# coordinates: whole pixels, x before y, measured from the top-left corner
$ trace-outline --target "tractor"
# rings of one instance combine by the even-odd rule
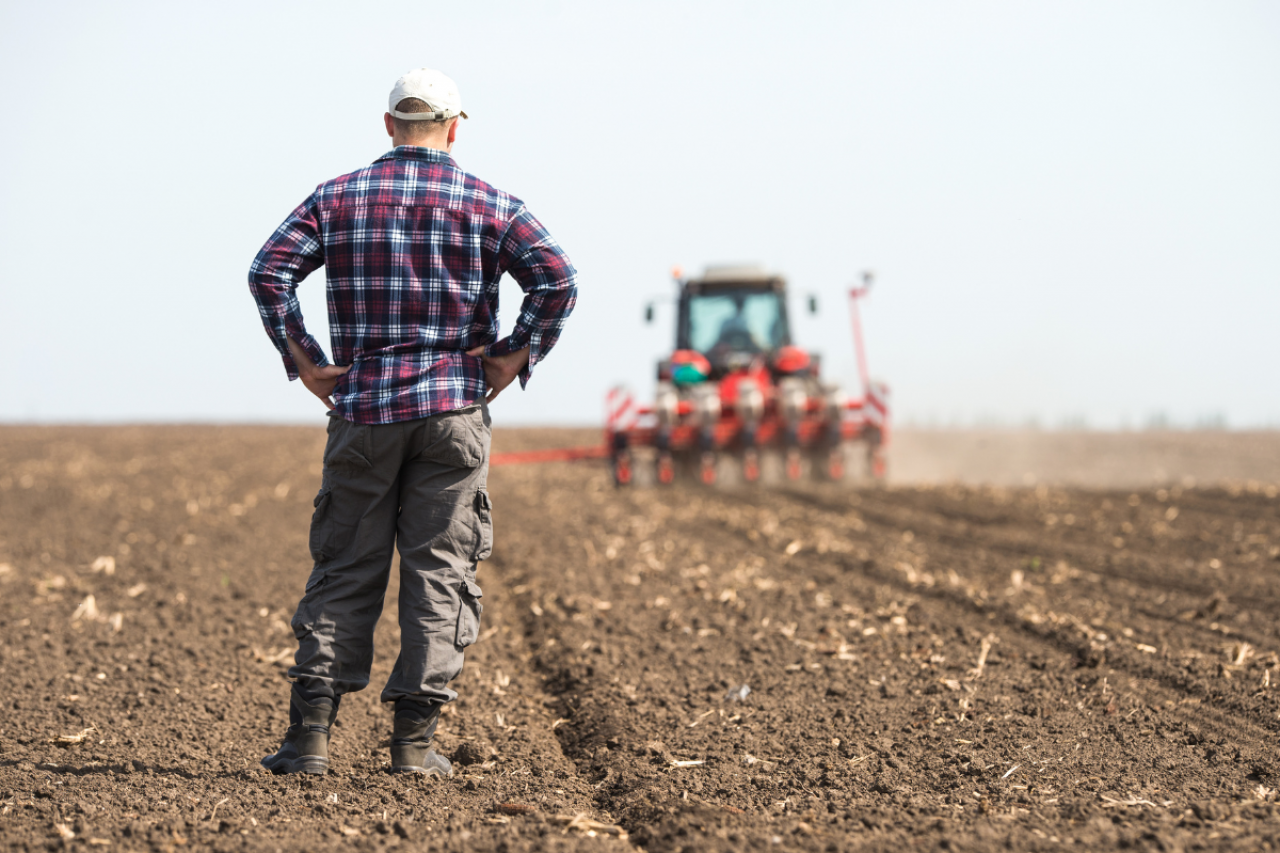
[[[657,383],[652,405],[638,407],[628,391],[616,387],[607,397],[606,446],[617,485],[631,484],[641,460],[654,466],[653,481],[663,485],[687,478],[715,485],[726,466],[748,484],[760,481],[764,457],[779,459],[784,479],[844,480],[849,447],[856,442],[864,446],[869,474],[877,480],[885,476],[884,450],[889,436],[888,388],[868,378],[857,305],[871,287],[871,273],[863,273],[862,286],[850,290],[855,346],[863,396],[852,399],[835,384],[822,379],[820,357],[794,344],[788,314],[786,278],[757,267],[709,267],[701,277],[685,278],[678,269],[674,273],[678,296],[674,352],[657,364]],[[645,321],[654,321],[654,305],[645,306]],[[816,297],[808,297],[809,311],[817,313]]]

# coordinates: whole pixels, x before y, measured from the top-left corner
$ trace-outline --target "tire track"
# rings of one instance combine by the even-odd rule
[[[1049,537],[1039,519],[1026,517],[1021,521],[1011,513],[987,514],[942,509],[905,500],[891,492],[877,491],[835,500],[819,494],[791,491],[783,493],[790,499],[833,514],[852,509],[865,518],[886,527],[913,530],[962,552],[984,547],[1012,557],[1037,558],[1051,550],[1075,563],[1103,570],[1114,570],[1120,560],[1125,573],[1116,579],[1136,586],[1153,585],[1182,592],[1197,605],[1226,588],[1240,590],[1242,597],[1258,605],[1280,606],[1280,595],[1268,578],[1255,578],[1256,573],[1236,566],[1227,577],[1208,567],[1215,555],[1220,553],[1224,543],[1157,543],[1164,553],[1148,553],[1131,549],[1118,552],[1114,544],[1098,544],[1088,538],[1088,530],[1073,529],[1067,534],[1075,539],[1068,542],[1061,533]],[[1190,544],[1202,559],[1193,567],[1184,566],[1180,575],[1171,574],[1170,562],[1186,559],[1186,545]],[[1040,528],[1033,534],[1026,527]],[[1175,552],[1173,544],[1184,546]],[[946,521],[960,521],[949,526]]]
[[[1166,689],[1152,696],[1153,703],[1182,701],[1189,696],[1216,703],[1202,707],[1202,712],[1214,716],[1214,727],[1225,737],[1245,726],[1255,741],[1266,742],[1280,729],[1273,701],[1264,710],[1253,700],[1257,697],[1218,692],[1203,676],[1189,676],[1156,657],[1136,650],[1136,644],[1123,645],[1112,642],[1105,646],[1105,665],[1137,678],[1158,684]],[[1088,620],[1076,614],[1059,614],[1067,618],[1057,623],[1029,620],[1014,603],[999,600],[991,595],[976,595],[972,586],[968,589],[910,582],[902,573],[885,568],[875,560],[845,561],[847,570],[859,573],[879,583],[896,586],[904,591],[945,601],[958,608],[989,617],[994,614],[1002,624],[1042,641],[1061,652],[1087,660],[1090,656],[1091,638],[1103,632],[1091,629]],[[939,536],[925,541],[932,548],[935,541],[950,547],[950,552],[930,555],[936,563],[959,562],[961,538]],[[1141,595],[1141,586],[1125,579],[1102,577],[1130,600]],[[900,523],[865,511],[865,499],[859,509],[861,516],[893,529],[900,529]],[[1173,621],[1177,627],[1200,631],[1203,627],[1158,613],[1158,618]],[[1004,553],[1023,557],[1028,552],[1006,548]],[[992,547],[993,537],[978,539],[984,546]],[[1094,667],[1100,666],[1103,659],[1089,662]],[[910,519],[913,523],[922,520],[916,515]],[[1220,667],[1215,675],[1221,677],[1224,671]],[[1188,714],[1187,722],[1196,721]],[[798,496],[805,503],[808,496]],[[1232,635],[1241,638],[1240,631]]]

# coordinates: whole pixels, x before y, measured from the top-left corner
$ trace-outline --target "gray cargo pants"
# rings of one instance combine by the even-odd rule
[[[400,553],[399,623],[401,650],[380,700],[414,704],[444,704],[458,695],[447,686],[462,670],[464,650],[478,638],[482,591],[476,582],[476,563],[489,555],[492,545],[491,505],[486,489],[491,422],[484,402],[473,406],[412,421],[382,425],[361,425],[330,415],[321,489],[316,497],[309,545],[315,564],[291,624],[300,645],[290,674],[308,696],[340,696],[367,687],[373,655],[373,634],[383,606],[395,545]]]

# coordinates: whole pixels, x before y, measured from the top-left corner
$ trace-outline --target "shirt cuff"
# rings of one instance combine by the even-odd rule
[[[315,338],[308,334],[304,334],[300,337],[293,337],[295,339],[317,367],[327,366],[329,362],[325,353]],[[282,357],[289,381],[298,379],[300,375],[295,361],[286,340],[281,339],[277,345]]]
[[[516,334],[487,345],[485,352],[487,356],[500,356],[510,354],[526,347],[529,347],[529,357],[525,367],[517,374],[523,391],[531,377],[533,368],[541,358],[540,335],[533,332],[526,343],[520,343]]]

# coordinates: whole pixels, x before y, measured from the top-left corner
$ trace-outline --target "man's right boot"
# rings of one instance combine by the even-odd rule
[[[295,686],[291,692],[290,713],[290,724],[281,747],[276,753],[261,760],[262,765],[276,774],[304,773],[322,775],[326,773],[329,764],[328,745],[330,731],[337,714],[337,701],[327,697],[317,697],[310,701],[304,699]]]
[[[425,717],[419,711],[398,709],[395,715],[393,735],[391,743],[392,773],[413,773],[431,776],[453,776],[453,770],[450,761],[431,748],[431,743],[439,718],[439,706],[435,706]]]

